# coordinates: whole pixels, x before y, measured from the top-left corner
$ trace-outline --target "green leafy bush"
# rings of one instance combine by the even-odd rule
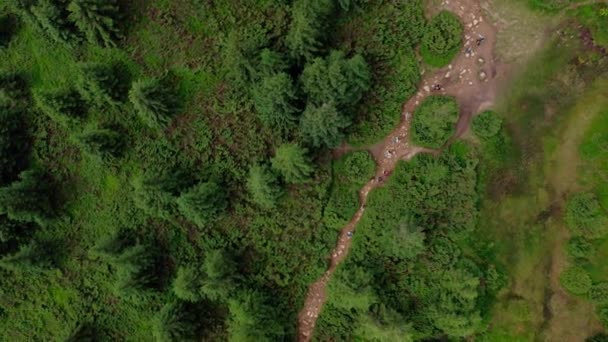
[[[560,282],[563,287],[570,292],[577,295],[583,295],[589,292],[592,286],[592,282],[590,277],[586,271],[579,267],[572,266],[562,272],[560,276]]]
[[[608,327],[608,305],[601,305],[603,306],[599,306],[596,308],[596,312],[600,321],[603,325],[604,327]]]
[[[568,226],[572,233],[590,239],[595,239],[603,237],[608,233],[608,218],[604,210],[600,205],[596,196],[591,193],[579,193],[572,196],[567,202],[565,219]]]
[[[166,127],[178,109],[178,104],[177,97],[168,85],[158,79],[147,79],[134,82],[129,93],[129,98],[142,120],[149,126],[153,128],[162,128]]]
[[[601,282],[603,283],[598,283],[593,285],[590,290],[589,295],[590,299],[596,304],[608,304],[608,282]]]
[[[479,137],[483,139],[487,139],[493,137],[499,133],[502,126],[502,119],[496,112],[492,111],[484,111],[473,118],[471,125],[473,132]]]
[[[461,48],[462,41],[463,27],[458,17],[452,13],[447,11],[443,11],[433,17],[426,28],[426,32],[422,38],[421,51],[422,56],[425,62],[436,67],[441,67],[447,65]]]
[[[426,147],[433,148],[441,148],[446,142],[455,133],[455,125],[458,120],[459,110],[458,104],[454,98],[446,96],[429,96],[415,111],[412,124],[412,139],[415,144]]]
[[[587,240],[583,237],[574,237],[568,241],[567,249],[569,256],[575,259],[581,258],[582,259],[587,259],[595,253],[595,249],[593,245]]]

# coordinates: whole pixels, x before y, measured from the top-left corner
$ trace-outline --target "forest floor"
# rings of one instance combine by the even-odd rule
[[[497,30],[484,16],[484,11],[479,0],[452,0],[441,2],[437,10],[448,10],[459,16],[464,25],[464,45],[462,50],[447,67],[431,70],[423,70],[424,76],[416,94],[402,106],[402,114],[400,123],[396,129],[378,143],[368,148],[377,163],[376,174],[359,192],[360,207],[348,224],[341,229],[336,246],[329,259],[329,266],[326,272],[310,286],[302,309],[298,317],[298,341],[311,341],[316,321],[327,298],[326,286],[336,268],[348,253],[351,242],[349,235],[354,233],[357,224],[364,213],[369,192],[382,184],[395,168],[399,160],[408,160],[420,153],[436,153],[440,152],[412,145],[409,138],[409,133],[412,115],[416,107],[429,95],[447,95],[455,97],[460,106],[460,115],[454,138],[458,137],[466,131],[473,115],[492,106],[495,100],[498,84],[506,74],[506,65],[501,63],[496,59],[494,51],[496,42]],[[348,151],[349,147],[343,147],[336,152],[337,156]],[[434,85],[440,85],[441,90],[434,90]],[[478,44],[480,37],[484,40]]]

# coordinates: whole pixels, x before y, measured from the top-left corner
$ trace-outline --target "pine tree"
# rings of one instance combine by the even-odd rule
[[[281,196],[282,192],[278,186],[276,176],[269,171],[267,167],[259,165],[256,165],[250,168],[246,186],[254,202],[264,208],[270,209],[275,207],[277,199]]]
[[[269,49],[264,49],[260,52],[259,59],[259,64],[257,69],[259,74],[263,77],[267,77],[282,72],[284,72],[288,69],[289,65],[285,60],[284,56],[279,53]]]
[[[0,50],[8,47],[14,36],[17,32],[19,22],[16,16],[11,14],[5,14],[0,17]]]
[[[295,0],[292,6],[292,20],[290,28],[286,38],[287,45],[291,51],[292,56],[296,59],[309,59],[319,52],[322,47],[322,35],[327,27],[326,22],[327,18],[333,9],[333,1],[329,0]]]
[[[169,177],[152,175],[148,173],[136,176],[133,182],[134,192],[134,201],[136,206],[152,217],[169,218],[176,209],[175,197],[172,191],[170,184],[166,179]]]
[[[178,268],[175,280],[174,280],[172,288],[174,294],[180,299],[187,301],[194,302],[199,301],[202,297],[201,291],[202,281],[202,273],[194,267],[188,266]]]
[[[271,128],[285,134],[295,127],[296,118],[295,114],[297,110],[293,104],[296,99],[296,93],[295,88],[291,79],[286,73],[280,73],[262,79],[259,84],[255,87],[253,95],[255,107],[262,122]]]
[[[331,148],[338,146],[341,142],[343,137],[342,129],[350,125],[350,121],[338,113],[334,104],[330,103],[326,103],[319,107],[309,104],[303,114],[300,124],[300,130],[303,136],[308,140],[316,147],[325,146]]]
[[[32,169],[21,172],[19,179],[8,186],[0,189],[0,212],[8,215],[8,217],[14,220],[28,222],[35,222],[41,225],[45,225],[51,219],[56,216],[58,204],[54,198],[55,190],[51,184],[49,175],[44,171],[37,169]]]
[[[208,252],[203,263],[203,267],[204,279],[202,280],[201,293],[211,300],[224,300],[228,299],[230,294],[234,287],[234,277],[236,273],[236,264],[225,251],[219,250],[213,250]]]
[[[271,159],[273,169],[279,172],[283,177],[286,182],[293,183],[301,183],[305,182],[309,179],[313,169],[306,155],[307,150],[295,144],[283,144],[276,150],[275,157]]]
[[[178,109],[177,97],[169,87],[160,80],[156,79],[147,79],[134,82],[129,93],[129,98],[143,121],[149,126],[153,128],[163,128],[167,126],[171,119]]]
[[[76,26],[86,37],[89,42],[93,44],[98,44],[107,47],[111,47],[115,46],[114,39],[119,38],[119,31],[116,23],[119,13],[119,7],[116,0],[72,0],[68,7],[70,20],[74,22]]]
[[[3,122],[0,126],[0,186],[4,186],[16,180],[20,172],[27,167],[30,148],[31,143],[27,131],[24,120],[25,113],[20,110],[0,105],[0,122]]]
[[[0,107],[4,107],[10,109],[23,109],[28,106],[28,88],[25,79],[19,74],[11,72],[0,72]]]
[[[63,42],[73,44],[78,43],[79,39],[74,26],[68,19],[68,13],[64,2],[59,0],[39,0],[28,9],[35,20],[39,28],[44,32],[52,39],[58,42]]]
[[[33,241],[26,245],[22,245],[18,251],[11,255],[4,256],[0,261],[0,267],[16,272],[39,272],[54,266],[52,251],[48,248],[52,246],[45,246],[35,241]]]
[[[98,106],[102,106],[107,104],[112,105],[117,105],[123,101],[126,93],[125,84],[123,84],[117,75],[118,71],[118,67],[102,64],[90,63],[81,65],[81,72],[77,84],[78,90],[87,101]]]
[[[78,138],[84,150],[94,155],[98,155],[103,159],[108,159],[114,157],[118,157],[123,153],[125,146],[125,140],[121,134],[116,131],[109,129],[94,129],[86,132],[79,136]]]
[[[226,194],[220,185],[213,181],[201,182],[180,195],[177,201],[178,208],[184,217],[199,226],[203,226],[212,220],[222,211],[227,207],[227,199]]]
[[[348,109],[353,107],[361,98],[364,92],[369,89],[371,77],[370,70],[362,56],[356,55],[350,59],[346,59],[344,55],[341,51],[332,51],[330,55],[326,58],[315,58],[311,63],[307,64],[301,75],[301,79],[303,87],[309,98],[309,101],[316,105],[331,102],[335,103],[337,107]]]
[[[86,323],[78,326],[67,340],[67,342],[99,342],[103,341],[101,330],[95,325],[91,323]]]
[[[38,93],[35,96],[38,107],[46,114],[55,121],[66,124],[76,122],[85,118],[88,112],[88,109],[84,100],[78,92],[72,89],[64,89]]]

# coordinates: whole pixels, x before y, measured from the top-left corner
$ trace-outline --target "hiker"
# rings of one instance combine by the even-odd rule
[[[442,90],[442,86],[440,84],[436,84],[433,86],[433,90],[438,91]]]
[[[479,46],[485,41],[485,37],[481,36],[483,37],[478,38],[476,41],[477,46]]]
[[[353,231],[348,231],[347,234],[348,238],[352,238],[353,234]]]

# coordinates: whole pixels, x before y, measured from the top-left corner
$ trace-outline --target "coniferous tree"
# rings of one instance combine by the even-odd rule
[[[52,39],[58,42],[73,43],[77,43],[79,39],[74,26],[68,19],[68,14],[65,3],[59,0],[39,0],[28,9],[35,20],[39,28],[44,32]]]
[[[119,132],[109,129],[97,129],[88,131],[79,136],[78,138],[84,150],[92,154],[97,155],[104,159],[107,159],[113,157],[119,157],[125,149],[125,140]]]
[[[209,181],[205,182],[201,182],[180,195],[176,202],[179,210],[187,219],[199,226],[203,226],[215,218],[215,216],[225,209],[227,205],[227,199],[226,194],[220,185],[214,181]]]
[[[308,105],[302,116],[300,124],[300,130],[303,136],[315,147],[325,146],[331,148],[338,146],[343,138],[342,129],[350,125],[350,120],[342,116],[338,111],[333,103],[327,103],[318,107],[313,105]]]
[[[160,80],[156,79],[148,79],[134,82],[129,93],[129,98],[143,121],[149,126],[153,128],[163,128],[167,126],[171,119],[178,109],[177,97],[169,87]]]
[[[291,79],[286,73],[280,73],[263,78],[255,88],[253,94],[255,107],[262,122],[271,128],[285,134],[295,127],[296,118],[295,114],[297,110],[293,104],[296,99],[296,93],[295,88]]]
[[[0,212],[8,215],[9,218],[20,221],[31,222],[35,222],[41,225],[45,225],[51,219],[56,216],[58,203],[54,197],[56,191],[52,185],[49,175],[44,171],[37,169],[31,169],[22,172],[19,176],[19,180],[12,183],[8,186],[0,188]]]
[[[172,192],[171,185],[166,176],[157,176],[145,173],[136,177],[133,182],[134,192],[135,190],[134,201],[136,205],[147,214],[154,217],[167,218],[176,210],[175,197]]]
[[[85,36],[90,43],[110,47],[115,46],[114,39],[119,38],[119,31],[116,23],[119,13],[119,8],[116,0],[72,0],[68,7],[70,13],[69,18],[74,22],[76,26]]]
[[[293,183],[301,183],[305,182],[309,179],[313,169],[306,155],[306,149],[302,148],[296,144],[283,144],[276,150],[275,157],[271,159],[273,169],[279,172],[283,177],[286,182]]]
[[[199,301],[202,297],[201,288],[203,275],[201,273],[197,268],[186,266],[178,268],[175,279],[172,286],[173,292],[177,297],[183,300],[193,302]]]
[[[67,340],[67,342],[100,342],[103,340],[102,337],[101,330],[95,325],[91,323],[86,323],[78,326]]]
[[[278,186],[276,176],[270,172],[266,166],[256,165],[250,168],[246,186],[254,202],[264,208],[270,209],[275,207],[277,199],[281,196],[282,192]]]
[[[117,75],[119,71],[117,67],[103,64],[90,63],[81,65],[81,72],[77,84],[78,91],[82,94],[83,98],[95,105],[102,106],[107,104],[112,105],[116,105],[124,101],[126,90],[125,86]]]
[[[212,250],[207,253],[204,260],[202,269],[204,274],[201,287],[201,293],[211,300],[226,300],[234,287],[234,277],[236,273],[236,264],[228,254],[222,250]]]
[[[174,302],[165,305],[160,311],[155,319],[153,333],[156,341],[162,342],[183,341],[194,341],[194,327],[196,323],[196,317],[192,317],[191,313],[186,309],[184,303]]]
[[[0,259],[0,267],[17,272],[35,272],[59,266],[64,256],[63,250],[64,246],[59,247],[58,245],[52,242],[46,243],[41,243],[36,241],[32,241],[28,244],[22,245],[18,251],[12,255],[8,255]]]
[[[64,90],[36,93],[36,101],[39,108],[56,122],[69,123],[83,119],[87,116],[88,109],[84,100],[80,94],[76,91],[71,89]]]
[[[3,122],[0,126],[0,187],[8,184],[17,179],[18,174],[27,166],[30,147],[30,140],[27,133],[27,129],[24,122],[24,112],[18,109],[10,108],[0,104],[0,122]]]
[[[0,72],[0,107],[5,107],[11,109],[24,109],[27,105],[28,90],[27,85],[23,77],[17,73],[7,72]]]
[[[330,0],[295,0],[292,6],[292,20],[290,28],[286,38],[287,45],[291,51],[292,57],[299,59],[309,59],[319,52],[322,47],[322,35],[327,27],[326,22],[328,16],[333,9],[333,2]]]
[[[277,52],[269,49],[264,49],[260,52],[259,59],[259,64],[257,69],[259,74],[263,77],[271,76],[277,73],[284,72],[288,69],[289,65],[285,59],[284,56]]]
[[[0,49],[7,48],[12,40],[14,36],[17,32],[19,24],[17,17],[11,14],[7,14],[0,16]]]

